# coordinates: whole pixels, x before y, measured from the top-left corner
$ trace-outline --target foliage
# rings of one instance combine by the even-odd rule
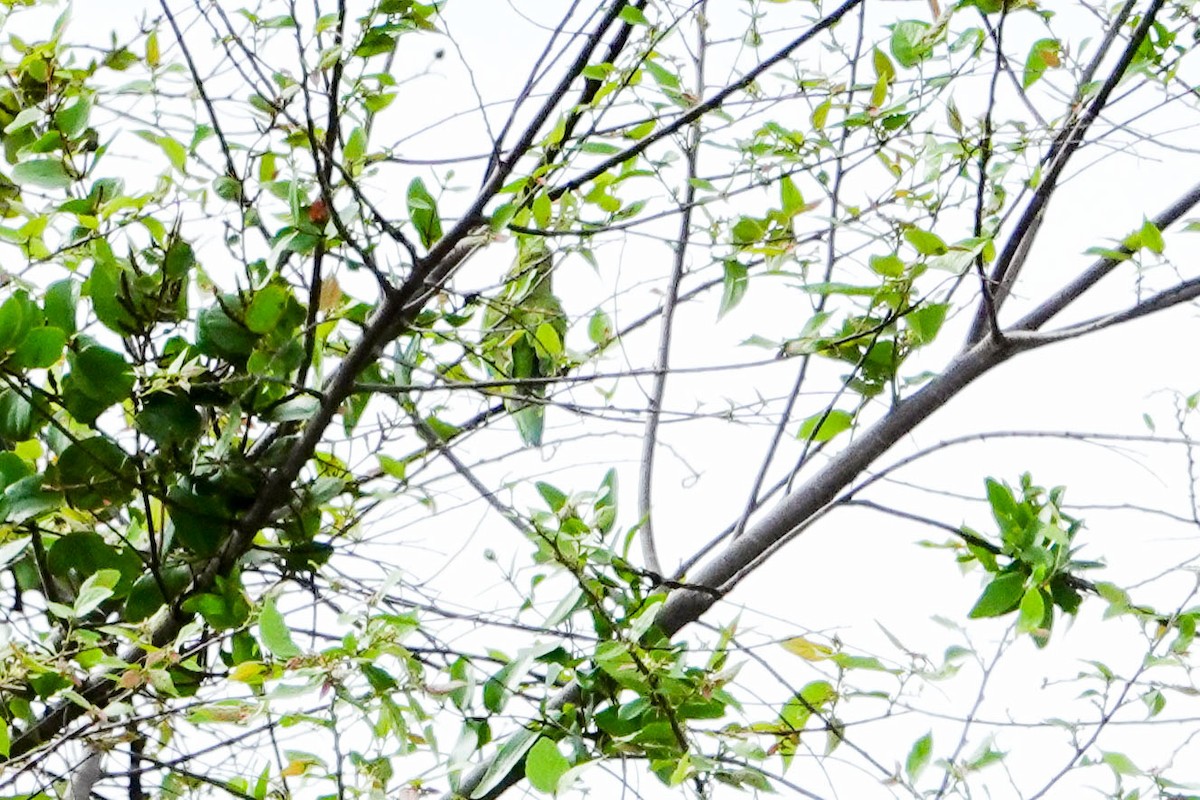
[[[947,491],[917,514],[893,493],[895,472],[968,441],[1001,436],[980,413],[966,436],[882,461],[980,377],[1028,353],[1167,312],[1200,296],[1188,238],[1200,187],[1123,199],[1119,170],[1155,157],[1194,160],[1196,17],[1189,3],[1129,0],[1114,7],[978,0],[941,5],[647,0],[523,5],[395,0],[189,4],[165,0],[110,35],[102,12],[15,0],[2,4],[0,203],[0,561],[11,598],[0,655],[2,796],[283,796],[498,796],[522,781],[539,794],[585,792],[643,769],[658,784],[702,797],[772,790],[958,796],[1007,791],[987,768],[1004,763],[1016,797],[1089,787],[1110,797],[1190,797],[1186,732],[1145,758],[1128,755],[1112,724],[1137,712],[1150,724],[1194,703],[1191,646],[1200,612],[1185,566],[1147,551],[1149,579],[1093,580],[1105,557],[1049,469],[973,464],[971,504]],[[927,604],[955,641],[937,658],[900,641],[827,633],[836,612],[792,597],[828,571],[863,596],[861,571],[885,549],[866,541],[771,580],[781,546],[855,507],[940,531],[952,561],[982,582],[950,575]],[[1072,697],[1030,722],[1054,767],[1034,769],[990,702],[1001,657],[1043,666],[1056,646],[1070,648]],[[1041,254],[1078,235],[1063,205],[1095,173],[1105,194],[1080,225],[1090,264],[1071,277]],[[1186,452],[1184,525],[1196,523],[1191,423],[1197,396],[1176,398],[1176,435],[1139,438]],[[1063,628],[1093,608],[1134,659],[1115,666]],[[1012,394],[1080,404],[1066,379],[1025,376]],[[944,717],[921,694],[967,677],[977,698]],[[703,490],[684,499],[663,485],[699,479],[655,458],[706,458]],[[739,611],[723,600],[762,581],[773,599]],[[1060,438],[1131,443],[1136,436],[1052,432]],[[892,565],[890,578],[916,585],[916,567]],[[1102,354],[1121,373],[1138,360],[1113,350]],[[932,468],[910,480],[934,492],[940,479]]]

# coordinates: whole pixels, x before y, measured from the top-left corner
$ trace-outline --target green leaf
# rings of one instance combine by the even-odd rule
[[[1132,257],[1130,253],[1125,251],[1099,246],[1094,246],[1086,249],[1085,254],[1098,256],[1098,257],[1116,262],[1122,262],[1127,261]],[[1131,245],[1133,249],[1141,245],[1139,237],[1136,242]]]
[[[781,722],[793,731],[802,731],[813,713],[819,713],[823,711],[826,704],[837,696],[831,684],[825,681],[814,681],[807,684],[788,701],[783,708],[780,715]]]
[[[790,218],[804,211],[805,202],[802,194],[790,176],[784,175],[780,181],[781,207],[785,215]]]
[[[161,55],[157,32],[152,30],[147,37],[145,45],[145,58],[147,65],[153,68],[159,66]]]
[[[817,295],[837,295],[867,297],[873,297],[880,291],[878,286],[865,286],[855,285],[839,282],[823,282],[803,284],[799,288]]]
[[[1149,717],[1154,717],[1161,713],[1167,703],[1166,698],[1160,690],[1156,689],[1151,689],[1144,693],[1141,698],[1147,707]]]
[[[62,189],[70,186],[74,179],[60,160],[54,159],[33,159],[16,164],[11,171],[11,180],[18,185],[28,185],[48,189]]]
[[[1007,753],[987,747],[977,756],[966,763],[966,770],[970,771],[974,771],[982,769],[990,765],[1001,762],[1005,759]]]
[[[348,163],[352,164],[362,160],[366,155],[367,138],[364,129],[360,126],[356,126],[351,132],[347,139],[343,152],[344,160]]]
[[[1130,758],[1122,753],[1116,752],[1106,752],[1101,756],[1101,761],[1109,766],[1117,775],[1130,776],[1139,776],[1143,774],[1142,770],[1138,768]]]
[[[147,574],[135,580],[127,595],[123,609],[125,621],[132,623],[137,623],[149,618],[168,601],[163,595],[158,576]],[[189,585],[191,578],[191,568],[185,565],[177,565],[160,570],[161,579],[171,597],[176,598]]]
[[[814,129],[821,130],[825,127],[829,113],[832,107],[832,100],[827,99],[815,107],[811,115],[811,121]]]
[[[6,544],[0,546],[0,567],[6,567],[20,556],[31,542],[30,535],[4,543]]]
[[[225,501],[220,496],[200,495],[180,486],[175,486],[167,494],[167,505],[174,538],[186,548],[197,555],[204,557],[215,555],[230,530],[230,518]]]
[[[366,31],[362,38],[361,42],[354,52],[355,57],[368,58],[375,55],[386,54],[394,50],[396,43],[396,37],[379,28],[371,28]]]
[[[748,288],[748,269],[736,260],[728,259],[724,263],[723,291],[718,313],[718,319],[723,317],[740,303]]]
[[[251,702],[231,699],[204,705],[196,705],[189,709],[185,717],[190,724],[200,725],[226,723],[243,724],[252,719],[261,709],[258,701]]]
[[[548,508],[553,512],[557,512],[562,509],[569,499],[567,495],[555,487],[545,482],[538,481],[535,485],[538,492],[546,503]]]
[[[9,365],[19,369],[49,368],[61,360],[68,336],[58,327],[42,326],[31,330],[9,360]]]
[[[571,765],[567,758],[563,756],[554,742],[546,738],[540,738],[529,751],[525,765],[525,774],[533,788],[546,793],[556,792],[560,778],[569,770]]]
[[[101,404],[106,408],[129,397],[136,381],[132,369],[121,354],[107,348],[95,344],[86,347],[69,359],[71,364],[70,377],[78,388],[86,395]]]
[[[0,391],[0,437],[10,442],[24,441],[30,438],[34,429],[34,410],[32,405],[24,395],[13,389],[6,388]]]
[[[0,452],[0,488],[5,487],[21,479],[32,475],[34,471],[32,464],[13,451]],[[5,562],[0,557],[0,567]]]
[[[636,125],[624,131],[623,136],[628,139],[637,140],[644,138],[654,131],[658,124],[657,119],[650,119]]]
[[[903,236],[920,254],[928,256],[945,254],[947,250],[947,245],[941,238],[934,234],[911,226],[904,231]]]
[[[80,97],[71,105],[61,109],[55,113],[54,118],[55,125],[64,136],[69,139],[74,139],[84,132],[86,128],[91,108],[91,103],[89,97]]]
[[[450,442],[460,433],[460,429],[456,426],[441,419],[435,416],[429,416],[424,421],[429,427],[442,442]]]
[[[590,341],[597,346],[603,346],[612,340],[614,333],[613,325],[611,319],[603,310],[598,308],[593,313],[589,320],[588,329],[588,336]]]
[[[263,644],[272,655],[281,660],[288,660],[302,655],[302,651],[293,641],[290,630],[283,615],[278,611],[274,597],[268,597],[264,602],[259,618],[259,633]]]
[[[873,271],[882,276],[890,278],[897,278],[902,277],[906,269],[906,264],[897,254],[889,254],[882,256],[876,256],[874,255],[869,257],[869,265]]]
[[[93,437],[75,442],[66,448],[58,459],[58,470],[59,482],[68,503],[74,508],[88,510],[121,506],[132,497],[134,479],[128,457],[124,451],[112,441],[104,437]]]
[[[1017,506],[1011,490],[1004,484],[990,478],[985,481],[987,497],[994,517],[1002,531],[1011,528],[1017,515]]]
[[[11,135],[19,132],[33,125],[41,122],[45,117],[45,112],[39,107],[35,106],[31,106],[23,109],[13,117],[11,121],[4,127],[3,133],[7,135]]]
[[[32,326],[37,309],[30,301],[24,292],[18,292],[7,299],[0,307],[0,351],[13,350],[21,344]]]
[[[680,82],[678,76],[653,59],[649,59],[644,62],[644,67],[661,87],[671,90],[678,90],[680,87]]]
[[[873,65],[877,78],[890,83],[895,77],[896,73],[895,68],[889,57],[878,48],[874,48],[872,55]]]
[[[379,113],[391,105],[395,100],[398,95],[394,92],[373,92],[365,95],[363,99],[363,105],[370,113]]]
[[[240,579],[236,577],[231,578],[218,576],[215,580],[216,585],[213,593],[193,595],[184,602],[183,607],[185,612],[201,614],[209,625],[218,630],[229,630],[240,627],[247,621],[251,610],[240,583]]]
[[[127,300],[128,294],[127,289],[131,281],[131,272],[113,261],[98,257],[84,286],[84,292],[91,298],[93,310],[100,322],[111,330],[121,335],[126,335],[139,331],[139,322],[130,311]],[[72,320],[75,318],[72,304]]]
[[[998,575],[987,586],[968,615],[971,618],[982,618],[1002,616],[1017,608],[1024,595],[1025,575],[1019,572],[1011,572]]]
[[[312,419],[320,405],[320,400],[310,395],[294,396],[284,402],[273,405],[268,412],[264,413],[263,418],[275,422],[288,422],[303,421]]]
[[[822,412],[812,415],[803,421],[797,434],[797,439],[819,443],[829,441],[839,434],[853,427],[854,417],[850,412],[838,409],[832,409],[828,413]]]
[[[49,512],[60,510],[63,500],[61,493],[43,487],[44,478],[40,473],[23,478],[5,488],[3,497],[0,501],[0,520],[16,525]]]
[[[201,353],[221,358],[234,364],[244,364],[260,337],[251,331],[244,322],[232,318],[226,308],[236,313],[241,310],[241,299],[236,295],[224,295],[221,302],[200,311],[197,317],[196,332],[196,344]]]
[[[78,283],[68,278],[56,282],[49,285],[46,290],[43,301],[45,318],[48,324],[58,328],[70,335],[76,333],[76,311],[78,299]]]
[[[733,240],[736,245],[747,245],[755,243],[761,240],[765,234],[764,222],[760,219],[743,216],[737,221],[732,228]]]
[[[97,608],[114,594],[114,588],[121,579],[121,573],[114,569],[99,569],[84,581],[75,600],[73,610],[75,618],[82,618]]]
[[[1140,237],[1141,245],[1155,254],[1162,254],[1165,245],[1161,232],[1154,222],[1147,219],[1144,222],[1140,230]]]
[[[377,457],[382,471],[386,474],[401,481],[406,480],[406,470],[407,462],[399,459],[380,454]]]
[[[932,751],[932,733],[930,732],[915,741],[907,756],[905,766],[906,772],[912,782],[916,780],[929,762]]]
[[[180,142],[169,136],[158,136],[153,139],[166,156],[170,164],[178,171],[183,174],[186,174],[186,169],[187,151],[184,145]]]
[[[1020,602],[1017,626],[1018,631],[1024,633],[1031,633],[1042,627],[1046,606],[1042,592],[1039,587],[1034,586],[1026,589]]]
[[[649,21],[641,10],[635,6],[631,5],[626,5],[619,13],[620,19],[627,24],[632,25],[650,26]]]
[[[540,738],[540,734],[534,730],[523,728],[507,739],[490,763],[479,783],[469,796],[473,799],[484,797],[492,791],[521,760]]]
[[[7,758],[10,756],[11,748],[11,739],[9,727],[7,722],[4,718],[0,717],[0,756]]]
[[[587,140],[578,145],[581,152],[599,155],[613,155],[622,151],[623,148],[617,145],[603,142]]]
[[[229,202],[236,202],[240,201],[243,195],[242,185],[241,181],[236,178],[226,175],[221,175],[213,180],[213,190],[218,197]]]
[[[423,245],[427,248],[442,237],[443,232],[435,198],[429,192],[420,178],[414,178],[409,185],[407,195],[407,206],[411,222],[416,229]]]
[[[563,355],[563,345],[557,329],[554,322],[541,322],[535,330],[535,339],[537,343],[539,355],[543,355],[553,359]]]
[[[1022,81],[1023,87],[1027,89],[1039,80],[1048,69],[1060,66],[1061,62],[1061,45],[1058,40],[1050,38],[1044,38],[1033,43],[1025,62]]]
[[[255,292],[246,310],[244,322],[249,331],[256,334],[266,334],[275,328],[283,314],[291,294],[285,287],[275,284],[271,284]]]
[[[922,21],[909,20],[898,22],[893,26],[890,47],[893,56],[904,68],[913,68],[930,55],[931,49],[925,37],[930,28],[929,24]]]
[[[901,670],[890,668],[883,664],[878,658],[870,656],[858,656],[843,652],[834,654],[830,659],[843,670],[859,669],[863,670],[885,672],[896,674],[900,674]]]
[[[816,642],[802,636],[796,636],[783,640],[780,644],[786,650],[808,661],[817,661],[830,658],[834,652],[830,646]]]
[[[196,440],[202,432],[203,418],[192,402],[182,395],[168,392],[156,392],[143,399],[142,408],[134,417],[134,425],[137,430],[148,436],[160,447]]]
[[[921,304],[922,305],[907,315],[906,322],[911,335],[910,343],[914,347],[924,346],[934,341],[944,322],[950,305],[946,303]]]

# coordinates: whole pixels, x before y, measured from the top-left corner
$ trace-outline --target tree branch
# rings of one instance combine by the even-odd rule
[[[1055,293],[1014,325],[1012,330],[1027,331],[1037,330],[1043,325],[1070,305],[1118,266],[1126,262],[1126,258],[1105,257],[1095,262],[1075,279]],[[1165,230],[1200,203],[1200,183],[1197,183],[1166,209],[1154,218],[1153,222],[1160,231]],[[1133,252],[1123,244],[1117,251],[1126,255]]]
[[[1050,150],[1050,161],[1035,192],[1015,226],[988,279],[993,290],[991,309],[982,306],[978,311],[967,339],[968,343],[975,343],[985,335],[990,313],[997,314],[1026,261],[1041,224],[1041,219],[1057,186],[1058,180],[1072,156],[1083,144],[1087,130],[1105,107],[1111,94],[1125,73],[1154,24],[1156,16],[1166,0],[1152,0],[1116,64],[1084,114],[1077,120],[1069,120],[1057,137]],[[1129,0],[1125,14],[1133,6],[1133,0]]]

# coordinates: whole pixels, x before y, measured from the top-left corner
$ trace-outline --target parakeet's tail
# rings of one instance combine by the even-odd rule
[[[540,403],[517,399],[505,400],[505,405],[516,425],[522,440],[526,446],[535,447],[540,447],[543,439],[545,407]]]

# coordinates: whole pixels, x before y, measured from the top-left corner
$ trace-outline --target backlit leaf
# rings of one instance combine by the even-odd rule
[[[551,793],[556,791],[559,781],[571,766],[569,761],[562,755],[555,743],[546,738],[540,738],[529,751],[525,765],[525,774],[532,786],[542,792]]]
[[[929,762],[932,751],[932,734],[928,733],[914,742],[908,754],[905,764],[905,770],[910,779],[914,781],[919,777]]]
[[[262,642],[269,652],[277,658],[285,660],[300,656],[302,652],[292,639],[290,630],[283,615],[278,611],[274,598],[268,597],[264,602],[259,618],[259,631]]]

